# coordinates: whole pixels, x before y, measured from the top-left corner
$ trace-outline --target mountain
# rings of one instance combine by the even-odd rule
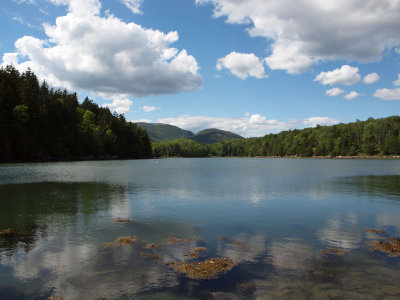
[[[209,128],[211,129],[206,129],[199,132],[190,139],[192,139],[198,142],[205,144],[211,144],[234,139],[243,139],[243,137],[234,133],[226,131],[213,128]]]
[[[176,139],[189,139],[195,135],[190,131],[181,129],[179,127],[167,124],[157,123],[150,123],[140,122],[136,124],[143,129],[148,133],[151,142],[157,142],[170,141]]]
[[[207,129],[201,131],[195,135],[193,132],[179,128],[179,127],[167,124],[157,123],[150,123],[140,122],[136,124],[147,132],[152,142],[162,142],[171,141],[177,139],[191,139],[201,143],[207,144],[211,144],[233,139],[239,139],[244,138],[236,134],[230,132],[217,129],[213,128]]]

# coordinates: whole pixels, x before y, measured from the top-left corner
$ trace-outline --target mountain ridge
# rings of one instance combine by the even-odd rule
[[[234,133],[228,131],[222,130],[215,128],[210,128],[202,130],[195,134],[191,131],[183,129],[179,127],[173,125],[161,123],[153,123],[139,122],[136,124],[147,132],[150,138],[151,142],[164,142],[171,141],[177,139],[189,139],[205,144],[211,144],[234,139],[243,139],[243,137]]]

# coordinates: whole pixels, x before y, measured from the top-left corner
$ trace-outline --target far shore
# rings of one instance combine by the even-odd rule
[[[87,157],[79,159],[51,159],[47,158],[42,160],[20,160],[4,161],[0,161],[0,166],[1,164],[34,163],[42,163],[65,162],[72,162],[95,161],[108,161],[131,160],[154,159],[164,159],[197,158],[264,158],[269,159],[273,158],[280,159],[400,159],[400,155],[376,155],[372,156],[364,155],[358,156],[313,156],[309,157],[297,156],[217,156],[195,157],[185,157],[177,156],[163,157],[141,158],[132,158],[106,157]]]

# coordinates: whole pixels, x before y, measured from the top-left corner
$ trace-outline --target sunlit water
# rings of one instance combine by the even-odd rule
[[[26,164],[0,164],[0,231],[9,228],[19,233],[10,237],[0,235],[0,299],[46,299],[50,296],[61,296],[65,299],[338,299],[400,299],[400,258],[368,250],[368,243],[381,237],[374,233],[366,232],[365,228],[384,229],[390,237],[400,237],[400,160],[328,160],[306,159],[161,159],[156,160],[56,163]],[[200,280],[190,279],[172,269],[168,262],[199,261],[217,257],[226,257],[235,263],[236,267],[217,278]],[[120,236],[137,236],[137,243],[132,246],[108,247],[104,244],[113,241]],[[191,260],[188,256],[197,246],[208,247],[197,259]],[[331,248],[347,250],[342,256],[331,255],[320,252]],[[189,240],[173,244],[167,243],[170,236]],[[130,218],[131,223],[115,223],[116,218]],[[156,248],[144,249],[147,243],[157,244]]]

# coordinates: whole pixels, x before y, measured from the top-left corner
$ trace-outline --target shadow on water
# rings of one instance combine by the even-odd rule
[[[362,176],[346,177],[342,177],[334,183],[334,187],[338,189],[339,191],[352,194],[362,195],[366,195],[370,197],[383,197],[389,200],[400,201],[400,175],[389,175],[387,176]]]

